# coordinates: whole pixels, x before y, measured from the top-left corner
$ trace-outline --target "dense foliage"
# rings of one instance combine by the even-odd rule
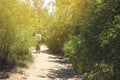
[[[28,62],[32,60],[32,58],[29,48],[31,47],[33,40],[32,41],[33,37],[32,34],[34,30],[34,28],[33,26],[37,23],[33,21],[37,21],[36,20],[34,16],[33,10],[26,4],[18,1],[19,0],[0,0],[0,64],[4,65],[9,64],[21,66],[23,66]]]
[[[66,43],[64,47],[65,55],[65,56],[69,58],[69,60],[68,61],[73,64],[73,68],[84,73],[85,77],[86,80],[118,80],[120,79],[119,74],[120,76],[120,63],[119,65],[120,57],[119,49],[120,45],[120,8],[120,4],[119,0],[102,0],[102,2],[98,3],[98,2],[94,4],[88,17],[80,26],[81,31],[79,35],[77,35],[67,42]]]
[[[56,0],[56,1],[55,5],[54,3],[55,9],[54,13],[52,13],[47,16],[47,21],[45,18],[45,24],[42,25],[46,28],[43,30],[45,37],[45,39],[46,43],[51,50],[55,52],[61,52],[62,50],[62,46],[63,48],[64,42],[66,42],[68,40],[71,35],[71,34],[75,34],[73,33],[78,34],[79,32],[80,31],[76,32],[78,31],[74,31],[79,29],[79,20],[82,20],[85,16],[84,12],[85,13],[89,11],[88,8],[89,3],[88,5],[87,2],[88,1],[78,0],[77,1],[71,0],[66,1],[64,0]],[[76,14],[79,13],[81,14]]]
[[[54,51],[57,52],[61,51],[63,49],[64,54],[67,58],[69,63],[71,63],[73,69],[84,74],[86,80],[118,80],[120,79],[119,74],[120,76],[120,63],[119,65],[120,59],[120,55],[119,51],[120,43],[120,1],[118,0],[56,0],[55,5],[55,12],[51,14],[47,15],[47,19],[45,19],[45,24],[43,24],[45,27],[43,32],[45,36],[45,40],[49,48]]]
[[[32,57],[29,51],[29,49],[34,42],[33,37],[32,35],[34,31],[41,33],[43,37],[42,36],[42,41],[45,41],[48,47],[54,52],[63,52],[67,60],[71,65],[72,63],[72,69],[76,70],[84,75],[85,80],[119,80],[120,78],[120,48],[120,0],[56,0],[54,4],[51,5],[54,5],[55,10],[51,13],[45,8],[43,8],[43,0],[33,0],[34,4],[30,7],[28,4],[20,2],[19,0],[0,0],[0,63],[3,64],[25,65],[25,63],[32,60]],[[25,0],[28,1],[30,0]]]

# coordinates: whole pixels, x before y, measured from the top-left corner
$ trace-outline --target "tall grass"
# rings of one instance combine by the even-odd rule
[[[2,0],[0,2],[0,64],[4,65],[8,64],[10,65],[21,66],[25,66],[28,62],[32,61],[32,56],[30,51],[29,48],[33,45],[34,41],[32,34],[33,34],[34,30],[35,30],[33,26],[35,26],[37,21],[36,20],[34,16],[34,13],[30,7],[26,4],[21,3],[16,0],[10,0],[6,1]]]

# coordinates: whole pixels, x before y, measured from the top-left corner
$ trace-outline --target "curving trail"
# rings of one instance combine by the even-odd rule
[[[51,54],[49,54],[50,52],[46,46],[44,45],[42,45],[41,48],[41,53],[35,53],[35,49],[33,47],[32,52],[34,58],[34,62],[29,66],[30,67],[24,70],[20,73],[15,74],[18,76],[16,78],[15,75],[12,75],[12,78],[11,78],[7,80],[12,80],[14,77],[14,80],[82,80],[78,74],[77,76],[74,72],[69,69],[69,65],[64,63],[64,59],[63,59],[59,56]]]

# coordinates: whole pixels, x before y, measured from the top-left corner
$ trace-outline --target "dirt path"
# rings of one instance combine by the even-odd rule
[[[48,53],[50,52],[46,46],[42,46],[41,49],[42,49],[40,54],[34,52],[36,51],[33,48],[32,50],[33,56],[35,60],[34,61],[32,65],[30,65],[28,69],[26,69],[22,72],[18,74],[16,74],[18,78],[15,79],[14,77],[14,80],[83,80],[76,75],[75,74],[75,73],[70,70],[67,64],[65,64],[63,59],[60,56],[56,56]],[[12,80],[14,76],[13,75],[11,79],[7,79],[9,80]]]

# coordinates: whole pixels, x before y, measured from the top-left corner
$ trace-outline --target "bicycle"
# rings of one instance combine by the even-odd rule
[[[40,53],[41,48],[40,43],[40,41],[39,41],[36,46],[36,52]]]

